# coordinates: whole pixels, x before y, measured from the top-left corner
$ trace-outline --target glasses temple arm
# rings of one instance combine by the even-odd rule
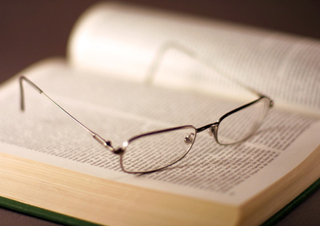
[[[236,84],[244,88],[250,92],[261,97],[267,97],[263,94],[235,80],[226,74],[221,72],[218,68],[216,68],[200,58],[198,54],[192,49],[185,46],[175,41],[167,41],[160,46],[153,59],[151,64],[147,71],[147,75],[145,81],[148,85],[152,84],[157,71],[159,68],[160,64],[168,50],[173,49],[177,50],[185,54],[201,63],[206,66],[217,72],[219,74],[227,78]],[[269,97],[268,98],[272,101]]]
[[[20,76],[19,80],[20,90],[20,107],[23,112],[25,109],[25,101],[24,94],[23,81],[27,82],[30,85],[34,88],[41,94],[42,94],[46,97],[57,107],[71,118],[79,125],[89,133],[92,137],[109,150],[116,153],[119,150],[117,149],[116,149],[112,146],[111,141],[107,141],[87,127],[73,116],[58,104],[51,98],[41,89],[25,76]]]

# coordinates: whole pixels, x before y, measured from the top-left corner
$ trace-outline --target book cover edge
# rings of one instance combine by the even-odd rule
[[[79,219],[73,217],[58,213],[52,211],[37,207],[7,198],[0,196],[0,207],[4,208],[18,212],[35,217],[43,219],[50,221],[67,225],[93,226],[100,225],[95,223]],[[304,191],[270,218],[265,221],[262,225],[265,226],[269,225],[273,225],[278,222],[291,212],[295,208],[313,194],[317,190],[320,188],[320,177],[311,185]]]
[[[261,226],[267,226],[276,224],[278,222],[286,216],[294,209],[308,198],[317,190],[320,188],[320,178],[319,178],[305,190],[286,205],[270,218],[265,221]]]
[[[0,196],[0,207],[11,210],[17,212],[35,217],[53,222],[58,223],[65,225],[70,225],[89,226],[96,226],[100,224],[98,224],[80,219],[48,210],[47,210],[43,208],[37,207],[17,201],[7,198]]]

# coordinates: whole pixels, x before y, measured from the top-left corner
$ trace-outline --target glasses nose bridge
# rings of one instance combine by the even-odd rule
[[[209,135],[212,136],[216,133],[218,126],[218,122],[216,122],[214,123],[208,124],[199,128],[196,129],[196,132],[199,133],[207,129],[208,129]]]

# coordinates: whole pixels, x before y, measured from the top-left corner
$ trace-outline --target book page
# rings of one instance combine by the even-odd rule
[[[74,68],[99,72],[105,75],[112,75],[143,82],[148,79],[151,66],[157,54],[165,49],[157,70],[153,74],[155,84],[160,84],[168,86],[176,86],[208,92],[220,93],[238,97],[241,90],[236,84],[224,77],[228,77],[271,97],[276,100],[276,104],[295,108],[306,111],[320,112],[320,42],[302,37],[293,37],[279,33],[234,25],[217,21],[212,21],[148,9],[141,9],[126,5],[108,3],[95,6],[84,15],[75,27],[70,40],[68,52],[70,63]]]
[[[282,110],[271,109],[263,125],[254,136],[245,142],[236,145],[220,146],[205,131],[198,134],[194,146],[186,158],[165,170],[145,175],[135,175],[124,173],[119,166],[119,156],[112,153],[95,141],[91,136],[46,98],[25,83],[26,112],[19,111],[19,92],[18,79],[0,89],[1,120],[0,125],[0,151],[106,179],[162,191],[235,205],[242,204],[281,178],[304,161],[319,144],[320,124],[317,118],[287,112]],[[64,63],[45,63],[29,71],[25,74],[48,95],[84,124],[107,140],[111,140],[114,146],[119,146],[131,137],[149,131],[184,125],[193,125],[197,128],[214,122],[227,112],[243,104],[198,93],[177,91],[173,89],[146,86],[138,82],[130,82],[108,77],[96,76],[91,73],[81,73],[68,68]],[[319,178],[319,172],[312,172],[312,177]]]

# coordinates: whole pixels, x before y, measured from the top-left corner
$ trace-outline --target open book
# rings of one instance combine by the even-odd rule
[[[263,223],[312,185],[320,176],[320,75],[320,42],[312,40],[195,18],[116,4],[105,3],[94,6],[85,13],[76,25],[70,38],[67,59],[49,59],[32,66],[21,73],[31,80],[64,108],[83,123],[118,146],[132,136],[155,130],[184,125],[193,125],[197,127],[213,122],[228,111],[255,99],[238,84],[242,84],[269,96],[274,100],[275,106],[269,112],[262,126],[251,138],[239,144],[224,146],[218,145],[210,135],[201,132],[190,152],[183,160],[161,171],[147,174],[127,174],[122,171],[119,164],[119,157],[100,145],[49,101],[29,86],[25,86],[26,109],[23,113],[19,108],[19,83],[18,76],[3,84],[0,90],[1,119],[0,124],[0,193],[2,205],[23,207],[26,212],[61,222],[88,222],[111,225],[255,225]]]

